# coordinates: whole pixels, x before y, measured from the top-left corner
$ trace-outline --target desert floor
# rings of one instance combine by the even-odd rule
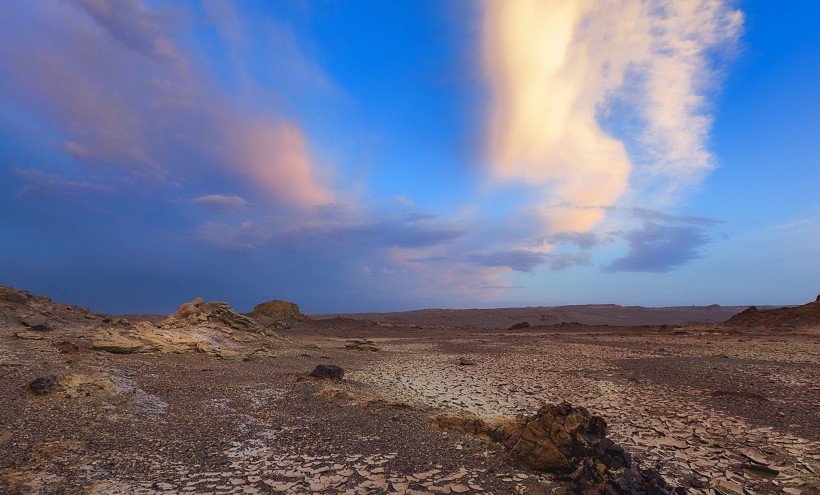
[[[441,431],[431,425],[430,416],[442,411],[464,411],[486,416],[533,413],[541,403],[569,401],[605,418],[611,438],[688,493],[758,493],[817,494],[820,483],[820,332],[816,329],[739,329],[704,323],[685,326],[626,327],[568,324],[509,330],[403,321],[378,323],[349,318],[329,318],[300,323],[280,332],[290,344],[256,342],[267,351],[221,359],[205,352],[114,354],[92,349],[87,331],[74,324],[37,333],[10,326],[0,327],[0,493],[84,493],[89,494],[200,493],[552,493],[562,484],[556,475],[531,471],[513,462],[501,448],[460,433]],[[302,379],[318,364],[337,364],[346,371],[342,381]],[[28,385],[38,377],[58,377],[61,385],[53,393],[34,395]],[[354,338],[371,340],[379,351],[350,349],[344,345]]]

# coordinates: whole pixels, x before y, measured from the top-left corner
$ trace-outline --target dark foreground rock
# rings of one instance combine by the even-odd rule
[[[592,415],[585,408],[563,403],[543,406],[534,416],[524,417],[486,419],[475,415],[460,413],[447,413],[433,417],[433,424],[439,428],[464,432],[486,440],[504,445],[512,458],[527,467],[540,471],[561,473],[574,483],[576,493],[587,495],[597,494],[664,495],[671,493],[671,488],[654,469],[641,469],[638,460],[634,459],[623,448],[606,438],[606,423],[600,416]]]
[[[36,395],[46,395],[60,388],[60,384],[58,378],[55,376],[38,377],[30,382],[27,387],[30,392]]]
[[[344,375],[344,370],[340,367],[336,365],[317,365],[314,370],[310,374],[310,376],[321,379],[341,380]]]

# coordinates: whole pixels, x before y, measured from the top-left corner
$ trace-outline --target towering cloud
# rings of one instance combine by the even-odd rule
[[[483,48],[485,69],[493,100],[488,117],[489,159],[494,176],[501,181],[519,181],[536,186],[541,196],[539,204],[548,232],[588,230],[603,218],[605,209],[632,188],[651,204],[667,202],[682,187],[697,181],[714,163],[705,145],[710,123],[703,97],[715,79],[709,53],[734,41],[741,30],[742,14],[727,7],[722,0],[612,0],[504,0],[484,3]]]

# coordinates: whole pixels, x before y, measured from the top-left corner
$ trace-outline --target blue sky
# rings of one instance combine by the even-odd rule
[[[194,296],[227,301],[242,311],[268,299],[291,299],[310,312],[397,310],[425,307],[471,307],[611,303],[653,306],[703,304],[799,304],[813,299],[820,287],[820,6],[814,2],[683,0],[676,2],[567,2],[543,0],[382,2],[378,1],[206,2],[41,0],[0,3],[6,27],[0,37],[0,283],[107,312],[167,312]]]

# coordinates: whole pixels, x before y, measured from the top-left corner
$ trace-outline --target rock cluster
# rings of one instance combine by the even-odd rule
[[[148,353],[153,352],[167,353],[200,352],[211,354],[226,360],[244,361],[250,357],[248,349],[241,348],[241,344],[275,340],[279,345],[290,342],[271,330],[266,329],[250,318],[234,311],[226,302],[205,302],[199,297],[193,301],[181,305],[177,311],[156,325],[146,322],[140,322],[121,328],[100,328],[92,335],[91,348],[118,354]],[[268,352],[258,348],[250,352],[257,354]]]
[[[652,469],[641,470],[638,461],[634,460],[623,448],[606,438],[606,424],[603,418],[590,414],[584,407],[576,407],[566,403],[542,406],[535,415],[530,416],[506,417],[487,419],[475,415],[462,413],[446,413],[433,417],[433,424],[439,428],[459,431],[477,436],[482,439],[504,445],[511,457],[529,468],[541,471],[562,473],[575,483],[577,493],[592,495],[602,493],[640,495],[644,494],[663,495],[672,492],[661,476]]]

